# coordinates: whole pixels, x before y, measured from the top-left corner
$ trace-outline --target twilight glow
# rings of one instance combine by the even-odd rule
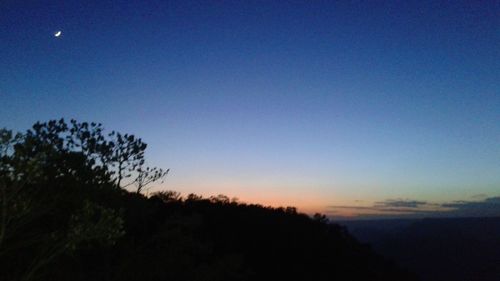
[[[12,1],[2,4],[0,20],[0,126],[23,131],[36,121],[63,117],[103,123],[107,129],[136,134],[147,143],[149,164],[172,169],[165,183],[150,190],[168,189],[207,196],[222,194],[252,203],[293,206],[304,212],[322,212],[333,217],[380,216],[471,215],[500,213],[500,44],[500,7],[494,2],[455,1],[439,3],[423,1],[338,3],[265,1],[260,3],[228,2],[156,1],[154,6],[137,0],[112,5],[94,0],[81,3],[50,1]]]

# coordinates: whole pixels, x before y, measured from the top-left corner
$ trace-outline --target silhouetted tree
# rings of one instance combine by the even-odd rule
[[[81,243],[87,241],[111,244],[123,234],[123,220],[118,212],[89,200],[90,192],[96,188],[112,188],[118,186],[123,177],[130,177],[135,171],[136,177],[132,182],[138,184],[138,192],[146,185],[165,176],[166,172],[157,168],[144,167],[144,150],[146,146],[141,140],[129,135],[123,135],[113,132],[105,137],[101,124],[71,121],[69,125],[62,119],[36,124],[24,134],[15,134],[5,129],[0,130],[0,256],[27,246],[37,253],[30,264],[24,269],[23,280],[31,280],[40,269],[68,250],[76,250]],[[71,207],[70,213],[59,213],[53,227],[39,228],[36,223],[54,212],[59,205]],[[16,244],[10,241],[26,236],[22,243]],[[88,198],[84,205],[80,199]],[[111,139],[116,135],[116,140]]]
[[[176,191],[173,191],[168,190],[164,191],[159,191],[152,194],[152,197],[156,197],[163,201],[165,203],[173,202],[177,202],[182,201],[182,197],[180,193]]]

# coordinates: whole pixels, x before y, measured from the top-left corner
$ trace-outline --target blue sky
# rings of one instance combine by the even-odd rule
[[[101,122],[108,128],[136,134],[149,144],[148,155],[150,164],[173,169],[164,185],[154,187],[209,195],[222,193],[249,201],[277,205],[294,205],[305,211],[326,211],[332,205],[366,206],[387,200],[422,200],[446,204],[458,200],[474,200],[475,195],[498,196],[500,187],[500,4],[496,1],[389,1],[382,3],[367,1],[212,1],[3,1],[0,5],[0,126],[23,131],[36,121],[62,117]],[[52,33],[62,29],[62,36],[56,39]]]

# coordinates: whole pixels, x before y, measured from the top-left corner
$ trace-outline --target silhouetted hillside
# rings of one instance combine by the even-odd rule
[[[100,124],[79,123],[73,120],[68,124],[61,120],[35,124],[26,134],[16,134],[0,129],[0,280],[184,280],[188,281],[205,280],[398,280],[416,280],[411,275],[395,266],[356,241],[340,225],[328,224],[325,216],[317,215],[313,218],[297,213],[295,208],[274,208],[239,203],[224,196],[205,198],[192,194],[183,199],[177,192],[162,192],[146,197],[139,192],[149,183],[162,179],[168,170],[147,167],[144,160],[145,143],[133,136],[116,133],[104,134]],[[134,187],[134,192],[125,191],[124,186]]]
[[[376,251],[421,275],[422,280],[435,281],[456,280],[471,281],[475,280],[486,281],[493,281],[500,280],[500,218],[442,218],[414,220],[383,220],[361,221],[348,221],[343,223],[353,235],[363,242],[371,244]]]

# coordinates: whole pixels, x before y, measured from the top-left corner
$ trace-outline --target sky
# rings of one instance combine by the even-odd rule
[[[165,189],[208,196],[222,194],[247,202],[275,206],[295,206],[304,213],[322,212],[334,218],[389,217],[454,214],[469,215],[500,213],[500,23],[500,1],[282,1],[29,1],[6,0],[0,3],[0,126],[20,131],[28,129],[34,122],[62,118],[102,122],[107,129],[135,134],[148,143],[147,157],[149,165],[172,169],[164,183],[151,187],[150,192]]]

